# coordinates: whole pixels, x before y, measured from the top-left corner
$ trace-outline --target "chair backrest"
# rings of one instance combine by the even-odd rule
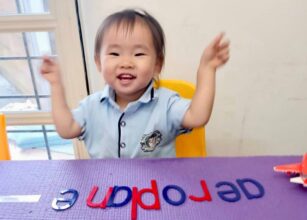
[[[10,155],[8,141],[6,131],[6,126],[5,117],[4,115],[0,113],[0,160],[10,160]]]
[[[176,139],[176,157],[206,157],[205,130],[203,126],[202,128],[197,128],[193,129],[190,133],[179,135]],[[192,84],[185,81],[179,80],[159,80],[159,84],[158,86],[167,88],[172,90],[178,93],[181,97],[191,99],[195,91],[195,86]]]

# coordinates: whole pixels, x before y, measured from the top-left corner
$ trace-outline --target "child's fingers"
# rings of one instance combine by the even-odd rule
[[[47,56],[43,56],[42,61],[44,62],[42,63],[51,64],[55,64],[54,60],[51,58]]]
[[[229,50],[227,49],[225,49],[221,51],[217,54],[217,56],[221,56],[225,54],[229,55]]]
[[[56,62],[54,60],[47,56],[45,56],[42,58],[42,62],[41,67],[40,69],[42,73],[44,73],[51,72],[55,70],[57,66]]]
[[[229,54],[229,50],[230,51],[228,47],[226,47],[222,49],[217,52],[218,55],[227,53],[228,54]]]
[[[42,74],[46,74],[50,72],[50,68],[46,67],[48,66],[42,65],[40,68],[40,73]]]
[[[48,61],[44,61],[41,66],[40,71],[43,75],[44,74],[56,71],[57,67],[56,66],[54,63],[49,63]]]
[[[224,40],[226,41],[222,41],[219,46],[219,49],[220,51],[226,49],[224,48],[229,48],[230,42],[229,40]]]
[[[211,44],[212,47],[214,48],[218,48],[220,44],[220,43],[223,38],[225,34],[222,32],[216,36]]]
[[[219,60],[223,63],[227,62],[228,61],[230,56],[229,55],[229,50],[225,50],[227,49],[223,50],[222,52],[219,52],[217,56]]]

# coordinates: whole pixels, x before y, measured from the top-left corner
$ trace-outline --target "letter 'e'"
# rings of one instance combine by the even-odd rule
[[[222,186],[228,186],[232,189],[225,191],[219,191],[218,194],[221,199],[228,202],[236,202],[240,200],[241,196],[239,191],[235,185],[229,182],[224,181],[222,182],[218,182],[216,185],[217,189],[218,188]],[[231,197],[225,195],[230,195],[228,194],[233,194],[233,196]]]
[[[69,190],[64,190],[59,193],[62,195],[66,195],[64,194],[71,193],[72,195],[73,196],[69,199],[65,198],[54,198],[52,202],[52,208],[57,211],[60,211],[65,210],[73,206],[76,201],[77,201],[78,197],[79,194],[77,190],[73,189],[67,189]],[[63,203],[67,203],[61,206],[57,204],[59,203],[59,202],[63,204]]]

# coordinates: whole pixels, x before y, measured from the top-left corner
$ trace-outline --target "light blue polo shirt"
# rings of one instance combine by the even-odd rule
[[[91,158],[141,158],[164,157],[175,157],[175,139],[177,135],[187,132],[187,129],[183,129],[181,125],[184,115],[190,104],[191,100],[181,98],[178,94],[170,90],[164,88],[154,89],[152,84],[150,84],[144,94],[137,100],[128,104],[123,112],[114,100],[114,91],[110,86],[106,85],[103,91],[95,93],[85,98],[76,109],[72,111],[74,118],[82,128],[82,135],[78,138],[84,141]]]

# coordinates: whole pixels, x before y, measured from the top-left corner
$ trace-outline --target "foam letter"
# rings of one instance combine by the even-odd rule
[[[89,207],[96,208],[104,208],[102,209],[106,208],[106,205],[112,193],[113,189],[113,187],[109,187],[108,191],[107,191],[106,195],[101,203],[93,203],[92,200],[93,200],[95,196],[97,191],[98,191],[98,186],[94,186],[87,199],[87,204]]]
[[[218,188],[224,185],[231,187],[231,190],[225,191],[219,191],[218,194],[221,199],[228,202],[236,202],[240,200],[241,196],[239,191],[235,185],[229,182],[223,181],[225,182],[220,182],[216,184],[217,189]],[[234,197],[227,197],[228,194],[234,194]]]
[[[168,203],[174,206],[178,206],[184,203],[186,199],[186,195],[182,188],[178,187],[180,186],[174,185],[170,185],[166,186],[163,190],[163,197],[167,203]],[[179,192],[181,196],[182,197],[178,200],[180,201],[174,201],[170,199],[168,195],[168,191],[169,189],[173,189]]]
[[[126,186],[114,186],[114,188],[110,197],[107,204],[107,207],[120,207],[124,206],[129,203],[129,200],[130,202],[132,196],[132,192],[130,188]],[[116,196],[117,192],[121,191],[119,190],[125,190],[127,192],[127,196],[123,202],[119,203],[115,203],[114,200]]]
[[[64,190],[59,193],[62,195],[64,195],[68,193],[72,193],[72,197],[71,199],[59,198],[54,198],[54,200],[52,202],[52,208],[57,211],[62,211],[67,209],[73,206],[76,201],[77,201],[78,197],[79,194],[77,190],[73,189],[67,189],[69,190]],[[62,203],[66,203],[65,205],[61,206],[60,207],[57,203],[59,202]]]
[[[253,179],[247,178],[243,178],[245,179],[238,179],[236,180],[239,186],[245,195],[249,200],[263,197],[263,196],[265,192],[263,187],[260,183]],[[247,189],[245,185],[246,183],[250,183],[255,186],[258,190],[258,194],[251,194]]]
[[[146,210],[152,209],[159,210],[160,208],[160,203],[157,185],[156,180],[151,180],[151,188],[145,188],[139,191],[137,187],[133,187],[132,190],[132,200],[131,213],[131,217],[133,220],[137,219],[137,205],[139,205],[144,209],[148,209]],[[151,205],[147,205],[143,203],[142,198],[142,194],[144,194],[145,193],[149,193],[153,194],[155,200],[153,204]]]
[[[189,196],[190,200],[197,201],[197,202],[206,201],[212,201],[212,199],[210,193],[206,184],[205,180],[201,180],[201,186],[204,193],[204,196],[200,197],[198,197],[191,195]]]

